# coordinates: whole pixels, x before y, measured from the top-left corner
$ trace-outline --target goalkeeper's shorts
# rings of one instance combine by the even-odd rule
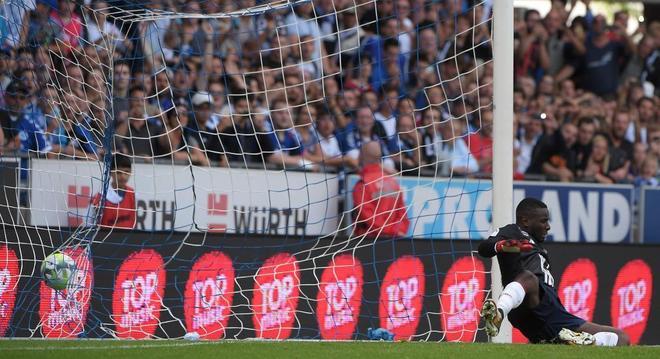
[[[533,343],[548,343],[555,342],[561,329],[564,328],[575,331],[583,325],[586,321],[568,312],[561,302],[554,288],[543,283],[539,283],[539,289],[540,303],[534,309],[529,309],[523,305],[513,310],[509,313],[508,317],[513,326],[518,329]]]

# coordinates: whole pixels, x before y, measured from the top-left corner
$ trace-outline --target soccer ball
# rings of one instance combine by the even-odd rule
[[[41,273],[46,285],[55,290],[62,290],[66,289],[70,279],[72,279],[76,268],[75,261],[69,256],[61,252],[54,252],[45,258],[41,266]]]

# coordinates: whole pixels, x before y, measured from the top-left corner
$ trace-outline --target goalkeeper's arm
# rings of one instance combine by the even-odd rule
[[[487,239],[480,242],[478,249],[478,251],[479,255],[483,257],[488,258],[494,257],[497,253],[495,249],[496,244],[499,239],[500,241],[500,238],[494,237],[492,236]]]
[[[526,252],[532,250],[533,246],[527,239],[509,239],[499,236],[492,236],[480,243],[478,250],[479,255],[483,257],[490,258],[497,255],[499,253],[515,253]]]

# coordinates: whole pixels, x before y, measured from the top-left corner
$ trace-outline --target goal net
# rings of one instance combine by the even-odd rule
[[[398,340],[485,341],[477,314],[490,285],[488,265],[474,253],[477,241],[488,235],[491,221],[492,107],[491,1],[366,0],[267,1],[26,1],[6,0],[0,6],[0,69],[2,137],[0,220],[0,335],[11,337],[88,338],[163,338],[370,339],[388,330]],[[44,258],[59,250],[77,263],[66,290],[57,291],[45,284],[39,269]]]

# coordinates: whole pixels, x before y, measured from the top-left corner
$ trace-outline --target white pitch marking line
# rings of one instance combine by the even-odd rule
[[[139,349],[152,348],[175,347],[181,347],[203,345],[217,344],[220,342],[213,342],[210,341],[206,342],[185,343],[153,344],[119,345],[97,346],[66,346],[62,347],[58,346],[38,347],[14,347],[2,348],[3,351],[35,351],[68,350],[96,350],[119,349]],[[0,349],[2,346],[0,343]]]

